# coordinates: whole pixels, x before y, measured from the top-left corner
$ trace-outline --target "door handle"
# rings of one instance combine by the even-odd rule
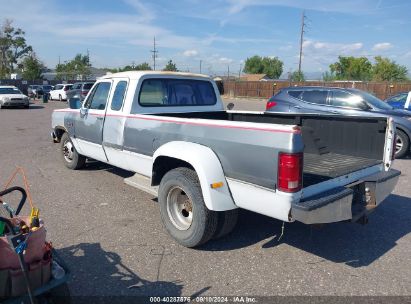
[[[97,116],[96,119],[99,120],[103,120],[104,117],[102,116]]]
[[[301,108],[300,106],[294,106],[294,108],[298,109],[302,109]]]

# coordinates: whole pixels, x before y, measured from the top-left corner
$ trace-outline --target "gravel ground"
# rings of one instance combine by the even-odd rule
[[[411,159],[397,160],[394,167],[402,169],[402,175],[394,193],[370,217],[368,225],[335,223],[318,229],[297,223],[286,224],[284,237],[278,242],[282,222],[245,211],[241,213],[238,226],[230,236],[207,244],[199,249],[188,249],[178,245],[166,234],[161,225],[158,205],[152,196],[124,184],[122,180],[132,174],[97,162],[89,163],[85,170],[72,171],[65,168],[60,158],[59,146],[50,141],[50,119],[53,109],[62,108],[64,103],[52,102],[47,104],[34,104],[29,110],[19,109],[0,109],[0,184],[4,184],[16,164],[26,169],[34,198],[48,227],[48,236],[71,269],[73,276],[69,283],[70,290],[73,295],[154,295],[214,296],[325,295],[411,295],[411,189],[410,185]],[[265,101],[237,100],[235,109],[264,110]]]

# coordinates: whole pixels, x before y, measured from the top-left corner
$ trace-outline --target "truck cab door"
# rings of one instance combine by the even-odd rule
[[[112,86],[112,93],[107,107],[103,133],[103,146],[109,163],[122,168],[126,165],[123,152],[124,134],[124,128],[126,119],[125,112],[127,107],[125,106],[127,94],[126,95],[129,85],[129,78],[114,78]]]
[[[95,84],[91,92],[88,96],[80,110],[80,117],[75,122],[75,134],[81,153],[89,157],[100,161],[107,162],[107,158],[102,144],[103,138],[103,130],[108,99],[109,98],[112,82],[109,80],[105,80]]]

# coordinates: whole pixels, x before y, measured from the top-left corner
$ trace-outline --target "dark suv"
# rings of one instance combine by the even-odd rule
[[[281,90],[275,95],[269,99],[266,106],[266,110],[272,112],[330,113],[344,115],[375,117],[392,117],[397,127],[396,138],[396,157],[399,158],[406,156],[410,151],[411,125],[411,112],[403,110],[395,109],[375,96],[361,90],[349,88],[319,87],[289,87]]]
[[[78,82],[73,84],[71,89],[66,93],[67,97],[67,101],[68,100],[73,97],[78,97],[81,101],[84,100],[90,90],[94,84],[94,82]]]

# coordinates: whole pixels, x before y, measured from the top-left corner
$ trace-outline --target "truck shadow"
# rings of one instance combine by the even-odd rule
[[[86,166],[81,170],[86,171],[106,171],[112,173],[121,177],[126,178],[133,176],[134,174],[133,172],[124,170],[99,161],[94,160],[90,159],[87,159]]]
[[[249,246],[261,241],[263,249],[269,249],[284,244],[300,249],[336,263],[344,263],[352,267],[362,267],[370,264],[395,247],[398,240],[411,232],[411,198],[392,194],[376,211],[369,216],[369,223],[364,226],[352,223],[337,223],[325,225],[321,228],[317,228],[299,223],[286,223],[283,237],[278,241],[281,231],[282,222],[247,211],[241,211],[238,224],[234,232],[230,235],[222,239],[210,242],[202,247],[201,250],[215,251],[232,250]]]
[[[82,243],[65,248],[58,249],[58,253],[70,269],[72,279],[68,281],[71,295],[77,299],[73,303],[83,300],[88,300],[85,302],[112,303],[123,303],[127,302],[135,303],[139,302],[138,297],[170,295],[177,296],[181,295],[182,291],[183,285],[178,282],[156,281],[149,281],[140,277],[131,269],[122,262],[121,258],[117,253],[106,251],[101,247],[100,243]]]

